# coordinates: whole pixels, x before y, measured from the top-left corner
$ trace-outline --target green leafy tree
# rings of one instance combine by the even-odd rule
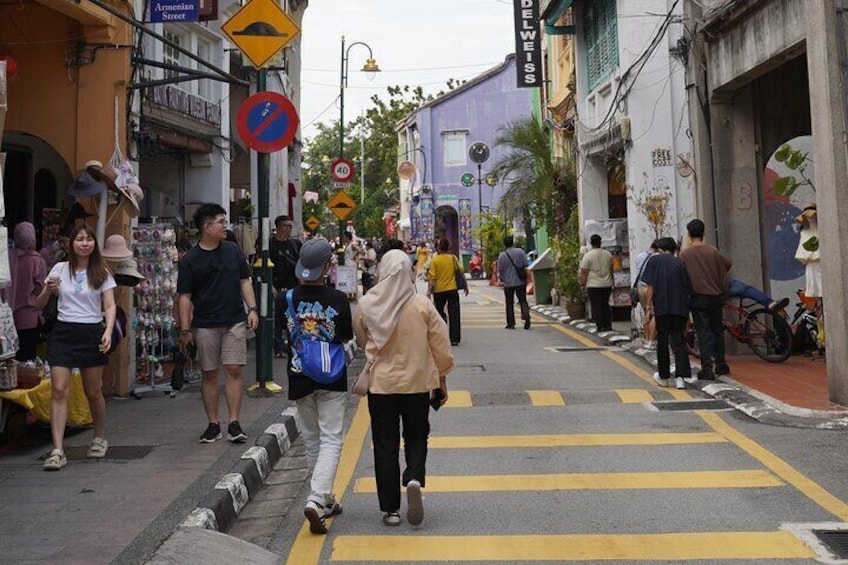
[[[553,238],[564,237],[564,227],[569,217],[569,212],[576,201],[576,177],[574,163],[569,159],[558,158],[554,155],[549,134],[534,118],[501,127],[494,145],[508,148],[507,154],[495,163],[492,170],[506,184],[507,189],[499,204],[499,210],[511,217],[525,217],[529,214],[546,227]]]
[[[580,245],[579,238],[579,216],[576,203],[570,211],[569,218],[564,227],[562,237],[553,240],[552,245],[555,251],[557,260],[554,272],[554,285],[560,295],[572,302],[582,301],[582,293],[579,282]]]
[[[484,271],[490,274],[492,264],[496,261],[500,253],[504,250],[503,239],[508,233],[508,227],[505,222],[500,216],[487,212],[483,212],[480,216],[480,221],[473,231],[476,240],[482,241],[483,247],[483,257]]]

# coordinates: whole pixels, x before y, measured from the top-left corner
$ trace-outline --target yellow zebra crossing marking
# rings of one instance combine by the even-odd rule
[[[572,561],[611,561],[626,562],[646,560],[657,561],[709,560],[728,559],[749,559],[754,560],[815,558],[814,552],[790,532],[702,532],[688,533],[584,535],[494,535],[472,536],[431,536],[391,535],[339,536],[334,540],[331,560],[368,562],[457,561],[488,562],[515,561],[542,561],[550,563]]]
[[[583,447],[611,446],[707,444],[714,443],[727,443],[726,439],[721,434],[710,432],[697,432],[693,433],[647,433],[550,435],[478,436],[430,436],[428,443],[428,449],[459,449],[524,448]]]
[[[466,492],[552,491],[557,490],[614,490],[639,489],[744,488],[780,487],[786,485],[779,478],[765,470],[736,470],[732,471],[658,472],[550,474],[512,475],[427,476],[426,489],[427,493]],[[376,482],[372,476],[355,480],[354,493],[376,493]]]
[[[526,392],[530,396],[531,404],[534,406],[564,406],[565,402],[562,396],[558,391],[550,390],[531,390]]]
[[[649,391],[640,389],[620,389],[615,391],[622,403],[638,403],[653,402],[654,398]]]

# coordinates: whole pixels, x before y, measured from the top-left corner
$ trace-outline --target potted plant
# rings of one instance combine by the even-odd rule
[[[562,237],[553,241],[556,252],[557,261],[554,273],[554,285],[561,302],[565,307],[570,317],[574,319],[584,318],[585,314],[585,302],[580,285],[579,276],[580,250],[578,216],[577,208],[575,204],[571,210]]]

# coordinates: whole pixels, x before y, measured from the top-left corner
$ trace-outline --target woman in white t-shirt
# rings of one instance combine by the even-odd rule
[[[44,470],[59,470],[68,464],[63,448],[63,438],[66,421],[71,372],[72,368],[79,368],[82,374],[83,385],[94,423],[94,437],[86,457],[98,459],[105,457],[108,446],[104,436],[105,418],[105,402],[102,392],[102,373],[108,359],[116,313],[116,307],[113,290],[116,284],[101,255],[93,230],[85,225],[79,225],[71,232],[68,259],[53,266],[45,282],[46,286],[37,299],[38,308],[44,309],[51,295],[58,295],[58,317],[48,340],[48,358],[52,377],[51,432],[54,448],[44,463]]]

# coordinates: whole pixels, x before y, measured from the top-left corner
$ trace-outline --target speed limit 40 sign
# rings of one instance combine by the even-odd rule
[[[350,160],[343,158],[337,158],[331,162],[331,175],[333,179],[338,182],[347,182],[351,180],[354,175],[354,165]]]

